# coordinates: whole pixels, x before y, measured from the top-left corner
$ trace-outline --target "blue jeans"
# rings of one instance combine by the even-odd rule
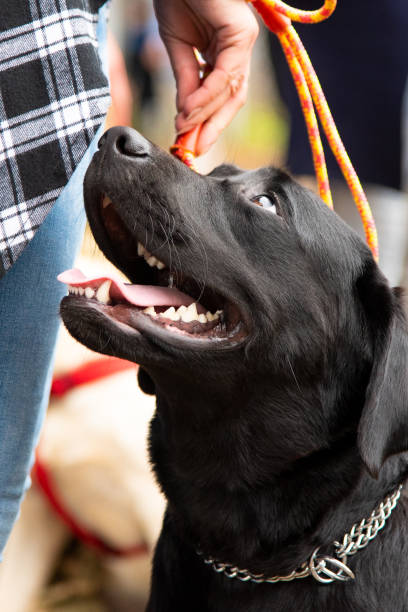
[[[56,278],[61,271],[72,267],[82,239],[85,223],[82,191],[84,174],[104,130],[101,126],[82,160],[56,202],[53,208],[31,242],[10,270],[0,281],[0,557],[18,512],[24,492],[30,485],[29,472],[33,462],[33,450],[37,441],[47,406],[53,366],[53,359],[57,335],[60,323],[59,304],[67,289]],[[101,7],[98,34],[101,57],[106,68],[106,24],[105,7]]]

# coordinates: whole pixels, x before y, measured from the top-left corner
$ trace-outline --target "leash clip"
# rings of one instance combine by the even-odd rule
[[[316,548],[311,557],[309,563],[309,567],[310,573],[318,582],[326,584],[334,582],[336,580],[344,582],[355,578],[354,572],[343,562],[348,558],[345,554],[342,558],[344,561],[330,556],[316,556],[321,547]],[[330,566],[334,567],[332,570]]]

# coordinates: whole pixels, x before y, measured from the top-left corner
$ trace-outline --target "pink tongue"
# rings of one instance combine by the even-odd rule
[[[62,273],[57,277],[60,282],[76,287],[90,287],[94,289],[99,288],[101,284],[107,280],[111,280],[110,293],[110,297],[114,299],[124,299],[128,302],[136,306],[146,307],[151,306],[174,306],[189,305],[194,302],[193,298],[185,294],[174,288],[169,288],[156,286],[136,285],[126,284],[120,279],[112,275],[94,277],[88,278],[78,269],[71,269]]]

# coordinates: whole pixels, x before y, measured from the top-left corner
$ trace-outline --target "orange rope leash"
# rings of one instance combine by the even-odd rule
[[[328,18],[336,8],[337,0],[326,0],[320,9],[313,11],[305,11],[296,9],[279,0],[246,0],[251,3],[261,16],[268,28],[278,36],[295,83],[306,124],[320,196],[329,207],[333,208],[332,200],[324,153],[315,111],[316,111],[330,147],[345,178],[354,199],[362,220],[367,243],[378,262],[378,241],[376,229],[370,207],[360,182],[345,149],[338,132],[320,84],[307,53],[303,46],[297,33],[290,20],[310,24],[317,23]],[[194,164],[196,144],[202,126],[199,126],[192,131],[179,137],[171,148],[171,152],[196,171]]]

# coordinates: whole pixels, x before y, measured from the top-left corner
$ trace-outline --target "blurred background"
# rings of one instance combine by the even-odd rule
[[[120,366],[83,348],[62,332],[59,348],[49,412],[38,450],[32,488],[27,495],[0,568],[0,611],[11,612],[136,612],[144,609],[148,590],[151,555],[160,527],[164,501],[149,470],[146,448],[147,427],[154,409],[154,399],[138,390],[135,365]],[[326,25],[296,27],[310,55],[351,158],[367,190],[379,230],[381,265],[392,284],[407,284],[408,174],[406,139],[408,124],[406,84],[407,72],[403,33],[408,27],[408,9],[402,0],[380,1],[366,22],[371,0],[340,0],[336,13]],[[311,156],[291,77],[276,41],[262,29],[254,52],[248,102],[211,151],[198,162],[202,173],[225,161],[247,168],[270,164],[286,167],[310,188],[315,189]],[[112,100],[106,126],[131,125],[166,150],[174,140],[175,86],[166,52],[160,40],[150,0],[114,0],[111,7],[109,56]],[[328,153],[329,174],[333,179],[334,209],[362,234],[361,223],[344,185]],[[79,265],[88,273],[108,266],[87,230]],[[297,0],[299,8],[318,8],[320,1]]]

